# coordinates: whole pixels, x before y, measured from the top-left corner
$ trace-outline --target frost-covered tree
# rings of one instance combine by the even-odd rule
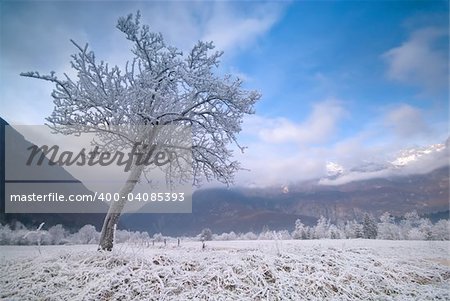
[[[237,240],[237,236],[238,237],[236,233],[233,231],[229,232],[228,235],[227,240]]]
[[[329,228],[329,237],[332,239],[340,239],[343,235],[341,231],[336,225],[332,224],[331,224]]]
[[[363,237],[363,228],[361,224],[360,224],[355,220],[349,220],[344,223],[342,231],[341,229],[342,236],[348,239],[361,238]]]
[[[156,242],[163,242],[165,238],[161,233],[155,233],[153,236],[153,240]]]
[[[238,238],[241,240],[257,240],[258,236],[254,233],[250,231],[251,232],[248,232],[244,234],[243,234]]]
[[[408,235],[408,239],[411,240],[426,240],[426,237],[424,232],[420,231],[420,229],[418,228],[413,228],[409,231]]]
[[[432,235],[434,240],[450,240],[450,221],[442,219],[443,220],[440,220],[433,226],[432,231]]]
[[[409,234],[412,229],[418,227],[418,226],[420,222],[420,217],[417,212],[418,211],[414,211],[406,213],[400,223],[400,227],[402,239],[409,239]]]
[[[366,213],[364,217],[363,224],[363,237],[367,239],[375,239],[377,236],[378,229],[377,228],[377,224],[374,219],[373,217]]]
[[[345,238],[349,239],[350,238],[355,238],[355,233],[354,229],[353,224],[354,221],[347,220],[345,223],[344,227],[343,225],[343,230],[345,237]]]
[[[61,244],[66,237],[68,233],[61,224],[58,224],[49,228],[48,232],[51,237],[51,243],[57,245]]]
[[[262,230],[259,234],[258,236],[258,240],[271,240],[275,239],[274,235],[274,231],[271,231],[269,227],[266,225],[264,226],[263,226]]]
[[[117,27],[133,45],[132,53],[134,57],[128,62],[123,70],[116,66],[112,67],[102,61],[98,62],[93,52],[73,42],[79,53],[72,56],[71,64],[77,73],[77,78],[57,78],[54,71],[47,75],[42,75],[37,72],[22,73],[23,76],[46,80],[56,85],[52,93],[55,111],[47,119],[51,128],[57,132],[68,135],[80,132],[80,127],[74,129],[73,125],[82,125],[81,130],[103,134],[103,146],[114,146],[124,142],[120,133],[115,132],[118,126],[124,126],[131,131],[145,125],[150,126],[159,125],[189,126],[192,131],[192,169],[189,173],[193,178],[194,185],[199,185],[202,179],[216,179],[225,183],[231,183],[234,174],[239,168],[238,162],[234,161],[229,145],[233,143],[243,150],[236,140],[236,135],[241,129],[241,125],[244,115],[253,113],[253,105],[260,97],[259,92],[243,90],[241,79],[229,75],[219,76],[214,73],[223,52],[213,52],[214,47],[212,42],[199,42],[185,55],[177,49],[166,44],[161,34],[150,31],[149,26],[140,24],[140,16],[139,11],[134,18],[131,14],[118,20]],[[101,234],[100,249],[111,250],[113,246],[113,232],[125,203],[125,197],[120,197],[118,202],[112,204],[105,219]],[[134,164],[129,173],[128,179],[120,191],[121,196],[125,196],[132,191],[143,172],[144,165]],[[151,139],[154,130],[150,130],[136,133],[141,142],[144,138]],[[151,141],[144,140],[147,145],[152,145]]]
[[[13,229],[16,230],[27,230],[27,228],[24,224],[19,221],[15,221],[13,224]]]
[[[391,240],[395,240],[400,238],[400,232],[399,228],[395,223],[394,219],[389,212],[384,212],[380,217],[380,222],[378,225],[378,234],[377,238],[380,239]]]
[[[96,230],[95,226],[91,225],[88,224],[79,229],[77,233],[75,233],[74,238],[75,238],[75,242],[82,244],[91,244],[96,243],[98,242],[99,234]]]
[[[314,230],[314,237],[318,239],[327,238],[329,238],[329,230],[330,224],[328,219],[327,219],[323,216],[321,216],[318,220]]]
[[[424,241],[425,240],[432,240],[432,229],[433,225],[429,219],[427,218],[421,218],[418,227],[419,232],[422,233]]]
[[[228,233],[223,233],[223,235],[222,239],[219,240],[230,240],[228,241],[236,240],[238,238],[237,234],[233,231],[232,231]]]
[[[0,245],[6,245],[11,244],[12,238],[11,240],[13,232],[8,224],[4,225],[0,224]]]
[[[288,230],[281,230],[276,232],[277,234],[277,238],[283,240],[288,240],[292,239],[292,237],[289,232]]]
[[[208,228],[204,228],[201,232],[199,236],[202,241],[208,241],[212,240],[212,235],[213,237],[212,231]]]
[[[129,231],[125,230],[116,230],[115,237],[115,242],[118,243],[122,243],[126,242],[130,240],[131,234]]]
[[[295,228],[293,232],[292,233],[292,237],[295,239],[307,239],[307,226],[304,225],[300,219],[297,219],[295,222]]]
[[[409,212],[404,215],[404,221],[405,221],[412,227],[417,227],[420,223],[421,218],[416,210]]]

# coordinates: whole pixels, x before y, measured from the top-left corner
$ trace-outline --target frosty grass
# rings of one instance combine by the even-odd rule
[[[181,247],[177,247],[175,242],[170,242],[166,245],[140,246],[125,244],[117,245],[113,252],[98,252],[94,245],[62,246],[41,246],[41,255],[35,246],[0,246],[0,299],[5,300],[248,300],[450,300],[449,286],[450,268],[448,264],[449,242],[341,240],[311,241],[259,241],[207,242],[206,249],[202,251],[200,242],[182,242]]]

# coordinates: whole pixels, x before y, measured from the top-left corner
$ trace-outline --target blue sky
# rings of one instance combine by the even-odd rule
[[[44,74],[52,70],[70,73],[69,56],[75,51],[68,39],[73,39],[82,44],[88,42],[99,58],[121,65],[130,58],[129,45],[115,26],[116,20],[121,16],[141,10],[144,22],[163,34],[169,43],[186,50],[198,40],[213,40],[219,50],[225,50],[220,71],[233,73],[243,78],[247,88],[261,90],[263,97],[256,107],[256,115],[246,118],[240,138],[249,150],[236,156],[249,171],[238,173],[237,184],[278,184],[322,176],[326,171],[326,163],[332,161],[349,168],[368,160],[381,161],[392,158],[400,149],[442,142],[448,137],[449,102],[448,97],[448,50],[449,40],[448,23],[449,1],[309,1],[279,2],[86,2],[22,2],[1,2],[0,87],[1,116],[13,124],[42,124],[52,110],[51,85],[40,81],[18,77],[19,72],[37,70]]]

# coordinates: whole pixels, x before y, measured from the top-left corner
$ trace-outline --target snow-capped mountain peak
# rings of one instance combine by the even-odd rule
[[[444,150],[447,146],[444,144],[434,144],[429,146],[415,149],[407,149],[400,152],[398,156],[394,160],[389,162],[390,163],[395,167],[403,167],[413,162],[426,155],[429,155],[436,152],[440,152]]]
[[[343,166],[333,162],[327,162],[326,167],[327,176],[330,177],[335,177],[341,175],[345,171]]]
[[[326,176],[319,181],[322,184],[340,184],[348,182],[373,178],[382,178],[392,176],[396,176],[404,174],[420,174],[449,164],[448,157],[448,149],[449,139],[446,143],[434,144],[418,148],[411,148],[400,151],[397,156],[390,160],[364,161],[355,166],[345,168],[337,163],[331,162],[327,162],[326,167]]]

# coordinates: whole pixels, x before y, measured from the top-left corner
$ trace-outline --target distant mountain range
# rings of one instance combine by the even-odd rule
[[[322,215],[336,223],[342,221],[354,219],[360,220],[367,211],[377,216],[388,210],[393,215],[400,216],[409,211],[416,210],[422,214],[447,211],[449,207],[449,167],[444,167],[423,175],[401,176],[383,179],[375,179],[352,182],[341,185],[320,185],[319,180],[304,182],[299,184],[280,187],[254,188],[212,189],[198,190],[193,195],[193,214],[139,214],[131,216],[123,215],[122,222],[127,229],[144,230],[151,232],[160,232],[171,235],[198,234],[203,228],[208,227],[217,233],[233,231],[238,232],[254,231],[259,232],[265,226],[275,230],[282,229],[292,229],[297,218],[301,219],[305,224],[313,224]]]
[[[398,217],[409,211],[415,210],[432,218],[436,216],[448,217],[449,201],[449,152],[448,139],[445,144],[434,145],[427,148],[412,149],[401,152],[397,158],[388,162],[367,162],[360,166],[347,169],[337,163],[330,162],[327,166],[328,172],[324,178],[286,185],[260,188],[243,187],[203,189],[195,191],[193,198],[193,214],[145,214],[123,215],[119,227],[131,230],[147,231],[151,233],[160,232],[167,235],[195,235],[208,226],[215,233],[234,231],[239,232],[253,231],[258,233],[266,226],[272,229],[292,229],[296,219],[300,218],[305,224],[313,224],[322,215],[336,222],[352,219],[361,219],[366,211],[378,216],[387,210]],[[45,221],[48,226],[59,223],[73,229],[88,223],[94,224],[99,230],[103,221],[104,214],[2,214],[0,216],[0,221],[11,223],[16,219],[28,224],[36,224]],[[2,186],[0,204],[4,207],[4,186]],[[4,159],[0,163],[0,170],[4,170]],[[2,154],[0,158],[4,158],[4,150]],[[71,177],[69,173],[63,177]],[[62,167],[62,172],[67,173]]]
[[[439,216],[448,216],[449,202],[449,139],[445,143],[401,151],[394,160],[383,162],[369,162],[347,169],[337,163],[331,162],[327,163],[327,175],[323,178],[287,185],[259,188],[237,187],[230,189],[217,188],[196,191],[193,197],[193,211],[192,215],[158,214],[124,216],[122,220],[125,226],[131,229],[147,230],[174,235],[187,233],[196,234],[206,226],[217,232],[234,231],[239,232],[254,231],[259,232],[265,226],[274,229],[292,229],[297,218],[308,224],[312,224],[322,215],[334,222],[356,219],[361,219],[366,212],[378,216],[387,211],[394,215],[401,216],[407,212],[415,210],[432,218]]]

